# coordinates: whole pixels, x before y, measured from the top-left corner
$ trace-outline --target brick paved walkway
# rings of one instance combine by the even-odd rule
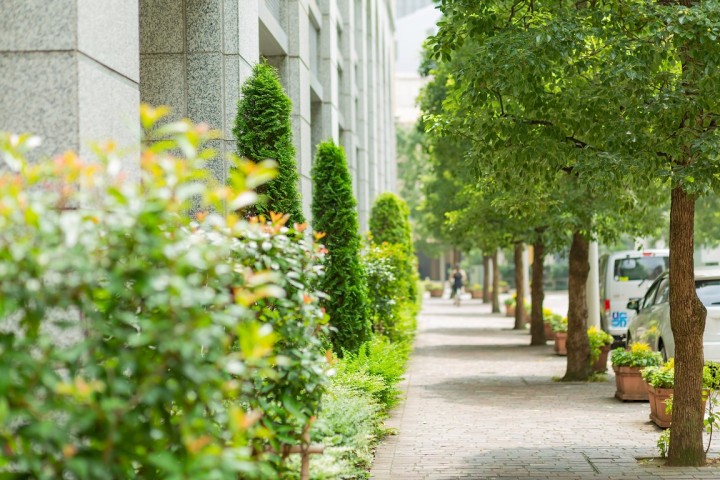
[[[371,478],[399,480],[444,479],[582,479],[586,478],[621,479],[671,479],[720,478],[720,467],[690,468],[670,468],[638,464],[636,457],[656,456],[655,443],[661,430],[648,421],[649,407],[647,403],[622,403],[614,398],[614,378],[611,374],[607,382],[570,384],[554,382],[551,377],[564,375],[566,358],[553,355],[551,346],[529,347],[529,333],[512,331],[512,319],[490,314],[489,307],[477,301],[465,301],[460,308],[453,307],[448,300],[426,300],[420,320],[419,331],[404,387],[408,391],[406,400],[386,423],[399,431],[398,435],[388,437],[378,448]],[[712,454],[717,455],[720,441],[716,441]]]

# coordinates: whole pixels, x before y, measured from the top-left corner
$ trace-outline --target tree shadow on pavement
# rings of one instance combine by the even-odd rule
[[[493,371],[489,370],[471,376],[457,377],[423,386],[424,391],[442,398],[446,402],[468,405],[477,405],[482,408],[491,408],[499,415],[516,415],[518,410],[525,409],[547,412],[547,419],[552,422],[557,421],[558,406],[563,412],[574,411],[593,411],[599,408],[613,410],[624,408],[614,397],[614,386],[610,382],[584,383],[577,382],[571,383],[555,382],[551,376],[537,375],[500,375]]]
[[[493,314],[483,313],[475,311],[463,311],[460,309],[454,309],[456,310],[442,311],[442,318],[449,317],[474,318],[478,320],[493,320],[491,321],[505,320],[509,322],[512,321],[512,317],[507,317],[503,314],[497,313]],[[430,316],[436,316],[425,312],[422,314]]]
[[[463,336],[461,337],[473,336],[492,337],[494,333],[502,332],[505,336],[510,330],[500,330],[496,328],[490,327],[457,328],[445,327],[439,328],[423,329],[423,334],[438,334],[452,336]],[[519,333],[527,333],[523,331],[516,331]]]
[[[517,356],[517,352],[522,351],[524,356],[519,362],[531,362],[540,359],[547,359],[561,361],[564,359],[554,356],[549,346],[534,346],[514,344],[499,344],[489,343],[487,344],[451,344],[416,346],[413,352],[413,356],[420,357],[432,357],[458,359],[475,359],[479,361],[484,361],[502,359],[511,360],[513,356]]]

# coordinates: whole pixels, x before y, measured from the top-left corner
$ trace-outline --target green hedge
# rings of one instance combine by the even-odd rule
[[[14,171],[0,170],[0,373],[0,477],[49,479],[202,478],[278,478],[283,460],[266,449],[296,438],[298,429],[315,413],[324,388],[326,362],[320,344],[324,318],[315,289],[321,253],[301,236],[287,230],[279,220],[272,224],[250,223],[233,214],[207,213],[247,209],[254,194],[243,185],[257,185],[272,177],[270,165],[237,161],[231,190],[213,182],[206,167],[212,155],[203,145],[219,135],[183,121],[154,128],[165,112],[143,106],[142,124],[147,130],[140,182],[129,182],[115,173],[122,160],[111,147],[95,161],[86,164],[71,153],[53,161],[29,165],[22,160],[31,142],[27,136],[0,136],[0,153]],[[203,211],[193,219],[186,216],[189,207],[200,202]],[[176,158],[181,151],[189,158]]]
[[[394,341],[402,340],[413,335],[415,328],[414,320],[419,306],[417,280],[417,276],[413,275],[414,269],[414,259],[409,257],[403,245],[384,243],[379,245],[369,241],[363,252],[363,263],[366,271],[368,282],[368,304],[374,332],[387,336]]]
[[[301,232],[285,228],[281,219],[274,224],[268,224],[259,228],[244,230],[242,237],[233,250],[233,259],[238,267],[254,272],[271,272],[275,286],[281,287],[283,294],[250,299],[254,300],[250,307],[257,315],[258,320],[272,329],[275,340],[271,356],[275,361],[272,367],[254,377],[253,396],[246,402],[249,409],[263,413],[258,423],[268,431],[268,438],[256,438],[253,444],[255,452],[263,451],[269,442],[275,452],[280,452],[283,445],[299,445],[302,441],[302,435],[320,409],[320,402],[328,380],[325,341],[327,337],[327,319],[319,303],[320,293],[315,289],[322,277],[319,267],[323,259],[315,245]],[[268,459],[278,471],[283,472],[285,459],[278,455],[270,455]]]

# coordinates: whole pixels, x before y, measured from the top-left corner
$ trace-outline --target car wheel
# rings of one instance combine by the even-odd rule
[[[661,354],[664,363],[668,361],[668,357],[667,350],[661,339],[659,342],[659,350]]]

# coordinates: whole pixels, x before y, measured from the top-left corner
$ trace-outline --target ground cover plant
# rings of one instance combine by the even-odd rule
[[[381,425],[389,412],[401,399],[397,384],[401,380],[411,349],[408,333],[403,341],[391,342],[388,338],[378,335],[362,347],[357,355],[349,354],[341,359],[336,359],[332,362],[336,372],[322,400],[322,409],[311,432],[312,441],[326,446],[324,454],[313,458],[311,464],[311,479],[368,479],[375,446],[389,431]],[[297,478],[297,467],[294,474],[287,478]],[[293,464],[297,466],[298,460],[293,458]]]
[[[21,159],[35,139],[27,136],[0,136],[0,149],[7,167],[0,174],[0,445],[0,474],[23,478],[53,479],[164,478],[277,478],[285,460],[271,452],[274,446],[297,439],[297,432],[316,412],[327,364],[318,336],[322,332],[324,319],[313,284],[322,271],[319,248],[285,227],[285,217],[248,222],[231,212],[248,208],[256,198],[253,189],[274,177],[273,163],[235,160],[229,185],[216,185],[205,167],[214,155],[204,145],[218,133],[185,121],[157,126],[166,111],[142,107],[146,144],[142,154],[141,182],[132,182],[119,173],[122,159],[112,143],[98,149],[99,157],[88,163],[71,154],[30,166]],[[204,209],[194,218],[187,217],[191,205]]]

